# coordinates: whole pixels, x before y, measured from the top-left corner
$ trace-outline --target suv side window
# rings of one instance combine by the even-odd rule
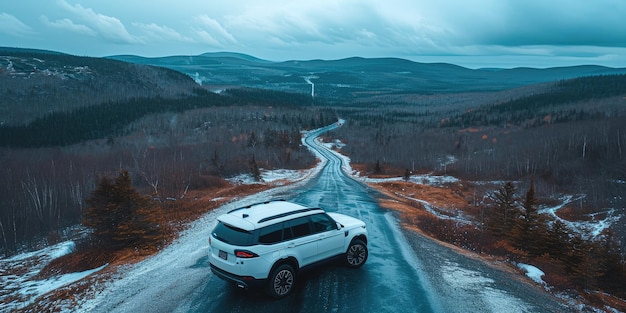
[[[316,214],[311,216],[311,220],[313,225],[314,233],[319,233],[329,231],[337,228],[336,224],[328,215],[319,213],[321,214]]]
[[[261,244],[274,244],[282,241],[283,233],[283,223],[279,223],[267,226],[259,230],[259,235],[258,242]]]
[[[304,216],[284,223],[288,226],[285,229],[285,239],[290,239],[302,237],[312,234],[310,224],[310,220],[308,216]],[[289,234],[289,230],[291,230],[291,234]]]

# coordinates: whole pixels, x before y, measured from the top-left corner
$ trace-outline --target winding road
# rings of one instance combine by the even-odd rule
[[[570,312],[568,308],[537,287],[477,260],[462,255],[417,234],[402,232],[392,213],[379,207],[375,201],[376,191],[346,175],[342,169],[344,160],[316,139],[322,134],[341,126],[337,123],[308,133],[302,141],[326,163],[318,174],[296,188],[286,188],[259,194],[246,201],[261,199],[267,197],[280,197],[309,206],[317,206],[356,217],[366,222],[369,234],[369,259],[362,268],[355,270],[336,265],[320,268],[299,276],[294,294],[282,300],[273,300],[261,292],[240,290],[210,273],[206,255],[208,235],[215,224],[215,216],[233,208],[223,208],[199,221],[181,239],[150,260],[138,264],[127,272],[125,277],[107,287],[85,310],[97,312],[283,312],[528,312]],[[198,238],[203,241],[193,243]]]

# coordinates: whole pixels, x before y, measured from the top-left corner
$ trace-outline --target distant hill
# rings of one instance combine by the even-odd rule
[[[507,90],[528,85],[588,76],[626,73],[626,68],[612,68],[590,65],[541,69],[529,68],[499,69],[471,69],[447,63],[421,63],[399,58],[365,58],[355,57],[337,60],[297,60],[274,62],[239,53],[224,52],[208,53],[195,56],[171,56],[151,58],[129,55],[112,56],[107,58],[80,57],[51,51],[0,47],[0,125],[22,125],[52,112],[69,112],[77,108],[110,102],[124,101],[138,97],[149,98],[153,97],[176,98],[193,94],[199,83],[221,90],[230,86],[240,86],[310,95],[313,90],[316,98],[344,103],[370,101],[405,101],[405,95],[420,94],[424,95]]]
[[[69,111],[82,107],[113,101],[125,100],[138,97],[152,97],[175,98],[193,93],[193,89],[199,86],[187,75],[164,67],[146,66],[102,58],[81,57],[43,50],[8,48],[0,48],[0,110],[0,125],[20,125],[54,111]]]
[[[197,56],[172,56],[153,58],[144,58],[136,56],[113,56],[109,58],[136,63],[167,67],[187,74],[206,85],[234,85],[311,94],[311,86],[304,78],[314,83],[316,96],[344,101],[349,100],[357,100],[376,94],[405,94],[409,93],[428,94],[505,90],[522,86],[587,76],[626,73],[626,68],[612,68],[589,65],[540,69],[532,68],[497,69],[470,69],[451,64],[441,63],[421,63],[399,58],[365,58],[355,57],[337,60],[294,60],[282,62],[273,62],[238,53],[223,52],[219,53],[207,53]]]

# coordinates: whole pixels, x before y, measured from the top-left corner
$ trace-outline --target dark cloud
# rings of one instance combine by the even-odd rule
[[[475,44],[515,46],[537,45],[626,47],[626,2],[610,0],[586,1],[566,1],[555,0],[551,1],[511,1],[487,18],[481,17],[474,20],[466,20],[464,24],[458,24],[459,28],[465,24],[467,29],[472,33],[464,32],[466,36],[475,40]]]
[[[475,66],[479,61],[526,66],[581,64],[599,64],[620,67],[626,65],[626,0],[444,0],[440,1],[424,0],[318,0],[314,1],[254,0],[223,1],[208,3],[204,0],[178,0],[175,5],[157,5],[147,0],[109,0],[105,1],[63,0],[50,1],[23,0],[5,2],[0,10],[0,42],[6,45],[51,49],[83,55],[136,54],[151,56],[174,54],[193,54],[221,50],[237,51],[275,60],[289,59],[398,56],[417,60],[442,61]]]

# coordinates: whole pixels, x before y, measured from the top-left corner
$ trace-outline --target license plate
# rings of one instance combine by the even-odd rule
[[[219,257],[225,260],[227,260],[228,256],[227,252],[220,250],[219,251]]]

